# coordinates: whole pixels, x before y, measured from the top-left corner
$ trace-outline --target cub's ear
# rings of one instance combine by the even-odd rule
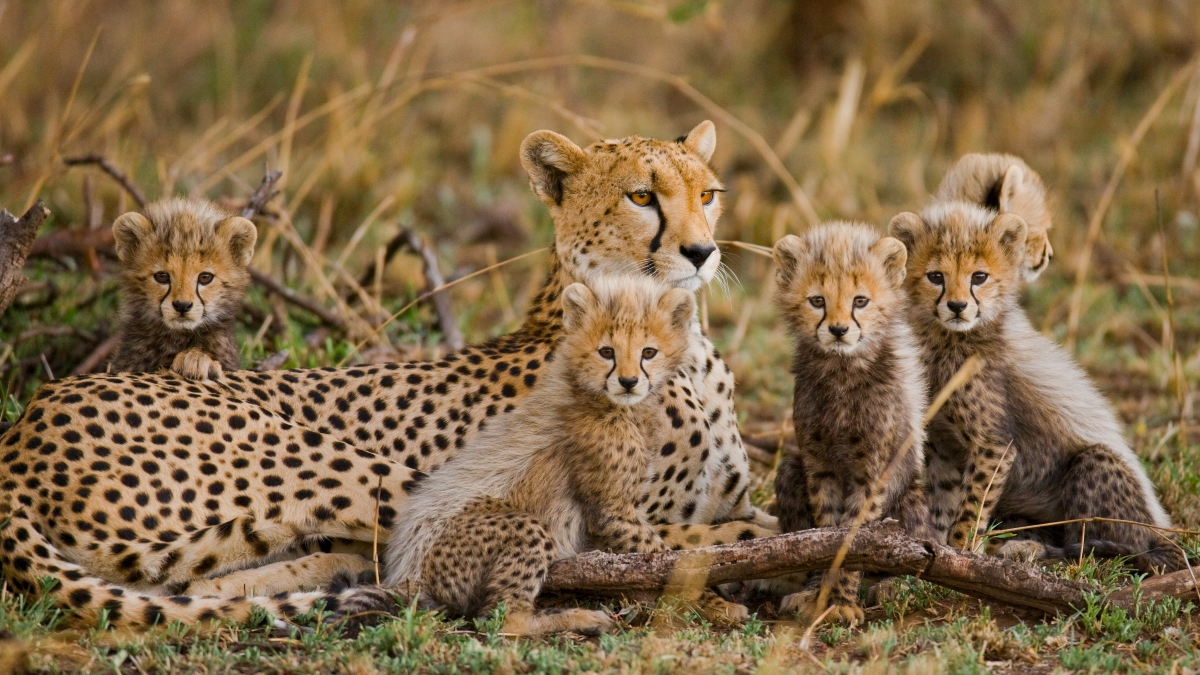
[[[248,219],[237,216],[233,216],[218,223],[216,230],[219,236],[223,238],[227,243],[233,259],[242,267],[248,267],[252,259],[257,238],[257,232],[253,223]]]
[[[565,329],[573,329],[579,327],[587,315],[596,304],[596,298],[590,289],[582,283],[574,283],[565,288],[562,294],[563,314],[563,321]]]
[[[692,292],[681,288],[674,288],[663,294],[658,301],[659,310],[669,313],[672,325],[678,329],[688,329],[695,317],[696,305],[694,296]]]
[[[1022,189],[1025,178],[1025,171],[1018,164],[1013,164],[1007,170],[1001,180],[998,201],[999,211],[1003,213],[1017,210],[1014,203]]]
[[[1025,255],[1025,245],[1028,229],[1027,223],[1018,215],[1010,213],[1002,213],[990,222],[986,230],[999,244],[1005,254],[1014,265],[1019,266],[1023,264]]]
[[[884,237],[871,246],[871,252],[882,264],[888,276],[888,280],[895,286],[901,286],[906,276],[907,251],[904,244],[898,239],[891,237]]]
[[[899,239],[910,253],[915,247],[918,236],[925,230],[925,222],[917,215],[910,212],[905,212],[895,216],[889,223],[889,236]]]
[[[565,136],[548,130],[543,130],[532,133],[523,140],[520,149],[520,157],[522,165],[530,177],[532,190],[548,206],[560,206],[563,195],[563,182],[565,178],[582,168],[586,160],[585,152]]]
[[[682,140],[683,144],[702,158],[705,162],[709,162],[715,150],[717,139],[715,125],[709,120],[705,120],[692,129]]]
[[[152,226],[149,220],[141,214],[136,212],[129,212],[120,216],[114,221],[113,228],[116,252],[120,261],[124,263],[128,263],[137,249],[141,241],[147,237],[150,233]]]
[[[801,258],[805,256],[807,249],[805,242],[799,237],[795,235],[786,235],[775,244],[773,254],[777,281],[781,287],[790,284],[797,273]]]

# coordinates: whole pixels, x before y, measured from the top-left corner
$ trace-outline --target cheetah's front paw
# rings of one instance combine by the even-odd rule
[[[994,555],[1010,560],[1027,564],[1032,564],[1046,556],[1046,548],[1042,543],[1032,540],[1011,540],[1005,542],[994,551]]]
[[[723,599],[709,589],[695,601],[695,610],[706,620],[715,625],[722,626],[730,626],[742,624],[749,616],[749,610],[743,605]]]
[[[177,354],[172,363],[171,370],[187,379],[196,381],[219,380],[223,375],[223,369],[219,361],[214,360],[208,354],[196,349],[188,349]]]
[[[810,623],[814,622],[820,615],[817,611],[817,600],[819,593],[819,588],[814,588],[789,595],[782,600],[780,608],[781,613],[794,613],[803,621]],[[856,604],[844,603],[830,597],[830,605],[822,620],[829,623],[845,623],[853,626],[863,622],[865,616],[863,610]]]

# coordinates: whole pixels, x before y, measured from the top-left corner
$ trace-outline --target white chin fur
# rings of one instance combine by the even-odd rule
[[[607,393],[609,399],[615,404],[627,406],[636,405],[646,398],[648,392],[636,393],[632,393],[623,391],[615,393],[611,391]]]
[[[948,330],[958,332],[967,332],[973,329],[978,322],[978,318],[968,319],[952,319],[941,319],[941,324]]]
[[[831,353],[846,355],[853,353],[857,350],[862,340],[860,340],[852,344],[842,341],[832,341],[822,344],[823,348],[827,351]]]

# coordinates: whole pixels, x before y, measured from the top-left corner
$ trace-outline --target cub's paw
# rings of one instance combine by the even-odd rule
[[[207,354],[197,349],[188,349],[181,352],[174,358],[171,368],[174,372],[187,379],[196,381],[219,380],[223,375],[223,369],[220,363]]]
[[[749,617],[749,611],[745,606],[722,598],[709,589],[695,601],[695,609],[704,619],[717,626],[732,626],[741,624]]]
[[[1007,559],[1027,564],[1032,564],[1046,556],[1047,551],[1045,546],[1040,542],[1032,540],[1009,540],[996,548],[991,554]]]
[[[819,588],[802,591],[785,597],[781,603],[780,609],[781,613],[794,613],[803,621],[811,623],[821,616],[816,610],[817,599],[819,592]],[[828,612],[824,614],[822,621],[829,623],[844,623],[852,626],[863,622],[865,616],[863,610],[856,604],[842,603],[831,597]]]
[[[355,636],[362,627],[376,623],[387,617],[396,615],[398,610],[397,601],[391,593],[377,586],[357,586],[335,593],[330,593],[324,596],[326,613],[324,621],[342,628],[348,636]]]

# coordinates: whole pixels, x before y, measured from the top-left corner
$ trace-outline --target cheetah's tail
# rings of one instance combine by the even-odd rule
[[[0,575],[13,590],[35,597],[45,592],[54,597],[56,606],[69,611],[69,624],[86,628],[100,625],[102,614],[109,627],[143,628],[175,621],[190,624],[220,620],[247,621],[256,606],[274,616],[287,618],[310,611],[321,600],[326,611],[339,616],[381,612],[394,613],[396,606],[390,595],[372,587],[357,587],[338,592],[317,592],[285,593],[269,597],[163,596],[143,593],[90,576],[83,567],[68,561],[21,509],[4,514],[0,507]],[[40,581],[49,578],[57,583],[44,585]]]

